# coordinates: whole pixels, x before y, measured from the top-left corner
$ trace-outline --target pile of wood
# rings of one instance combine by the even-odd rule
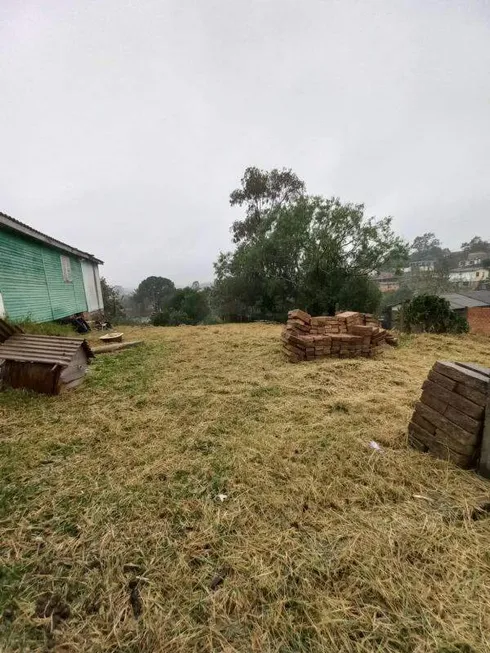
[[[416,405],[409,428],[409,443],[419,450],[429,452],[436,457],[451,461],[460,467],[467,468],[474,466],[480,454],[480,450],[490,378],[490,369],[475,364],[438,361],[434,365],[422,387],[422,397]]]
[[[328,316],[312,317],[302,310],[296,309],[288,313],[288,320],[282,334],[283,346],[290,362],[297,362],[305,360],[312,360],[319,357],[338,357],[373,356],[380,347],[385,344],[397,345],[397,341],[393,334],[382,328],[379,322],[373,315],[356,312],[341,312],[332,317]]]

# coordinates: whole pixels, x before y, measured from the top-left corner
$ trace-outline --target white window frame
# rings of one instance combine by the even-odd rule
[[[63,279],[65,283],[72,283],[73,279],[72,275],[71,262],[70,258],[65,255],[60,255],[61,264]]]

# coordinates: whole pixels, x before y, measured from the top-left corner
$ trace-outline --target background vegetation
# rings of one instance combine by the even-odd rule
[[[488,253],[482,265],[490,266],[490,243],[477,235],[462,244],[460,252],[450,252],[431,231],[418,236],[409,244],[393,232],[391,218],[367,216],[363,205],[308,194],[305,183],[290,169],[264,171],[253,166],[245,170],[239,186],[230,193],[230,205],[241,209],[243,214],[231,227],[234,250],[220,253],[214,265],[215,279],[212,287],[201,288],[198,282],[178,290],[171,278],[151,276],[141,281],[134,293],[128,294],[102,280],[106,318],[116,323],[136,318],[145,319],[159,326],[237,321],[272,320],[283,322],[289,309],[299,307],[314,314],[330,314],[343,309],[377,313],[420,295],[435,295],[457,289],[448,274],[462,258],[473,252]],[[394,292],[381,293],[375,280],[376,274],[386,272],[398,278],[400,288]],[[402,275],[403,268],[411,271]]]

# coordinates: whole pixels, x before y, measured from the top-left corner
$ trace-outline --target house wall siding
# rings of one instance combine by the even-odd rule
[[[0,234],[0,287],[6,314],[12,320],[30,319],[37,322],[43,322],[61,318],[79,312],[85,312],[87,308],[80,260],[76,257],[69,255],[73,282],[64,282],[61,264],[60,251],[9,231],[1,229]]]
[[[467,318],[470,328],[471,333],[490,335],[490,307],[475,307],[467,309]]]
[[[100,284],[100,280],[98,272],[98,267],[89,261],[82,260],[81,263],[86,300],[87,300],[87,309],[89,313],[103,310],[102,294]]]

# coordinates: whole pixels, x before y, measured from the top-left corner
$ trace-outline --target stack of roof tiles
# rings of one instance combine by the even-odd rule
[[[422,397],[416,405],[409,428],[409,444],[419,450],[428,452],[436,457],[450,461],[463,468],[472,467],[478,457],[485,416],[485,409],[490,381],[490,369],[475,364],[438,361],[434,365],[422,387]]]
[[[386,344],[396,345],[396,338],[386,330],[380,327],[379,321],[372,315],[355,312],[345,312],[337,313],[335,317],[326,316],[312,317],[302,310],[296,309],[288,313],[288,320],[282,334],[283,345],[290,362],[297,362],[305,360],[312,360],[319,357],[338,357],[373,356],[380,346]]]

